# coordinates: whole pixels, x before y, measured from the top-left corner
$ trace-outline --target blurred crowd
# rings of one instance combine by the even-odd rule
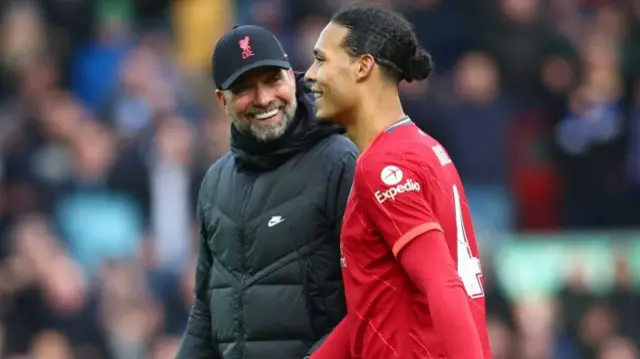
[[[313,43],[333,11],[348,1],[242,0],[4,0],[0,4],[0,359],[166,359],[174,357],[193,297],[195,199],[204,170],[228,148],[229,121],[216,105],[209,67],[211,50],[219,36],[236,23],[261,24],[279,35],[297,69],[303,71],[311,63]],[[412,119],[447,146],[465,182],[476,227],[487,253],[499,253],[502,234],[523,231],[631,228],[640,224],[640,0],[389,0],[414,23],[420,39],[433,56],[437,67],[431,81],[402,85],[404,106]],[[568,275],[566,285],[555,297],[509,298],[486,263],[490,331],[496,359],[637,359],[640,340],[640,295],[632,285],[627,262],[619,260],[615,269],[616,286],[607,293],[594,293],[585,284],[580,266]]]

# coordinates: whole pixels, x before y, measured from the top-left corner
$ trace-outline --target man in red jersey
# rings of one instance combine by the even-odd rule
[[[315,46],[315,60],[305,76],[311,81],[319,118],[330,119],[344,126],[348,135],[361,150],[354,181],[344,218],[341,238],[342,264],[348,310],[348,314],[311,359],[426,359],[430,358],[465,359],[487,359],[491,357],[485,321],[485,302],[478,250],[465,195],[456,169],[444,148],[435,140],[416,127],[403,111],[398,93],[398,82],[427,79],[433,66],[429,54],[420,47],[410,24],[398,14],[378,6],[355,6],[340,11],[323,30]]]

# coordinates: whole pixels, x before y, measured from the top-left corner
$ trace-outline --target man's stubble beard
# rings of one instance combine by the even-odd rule
[[[232,122],[235,127],[242,133],[253,137],[262,142],[274,140],[282,136],[286,131],[294,119],[297,106],[297,102],[295,99],[292,103],[284,109],[284,120],[280,122],[267,127],[257,125],[248,120],[241,115],[236,113],[231,114]]]

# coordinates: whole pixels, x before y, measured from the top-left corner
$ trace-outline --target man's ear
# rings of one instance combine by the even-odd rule
[[[368,54],[367,54],[360,57],[357,61],[355,70],[356,80],[360,81],[365,79],[369,77],[372,73],[376,63],[374,57]]]
[[[220,107],[227,113],[228,113],[227,102],[224,92],[220,90],[216,89],[215,94],[216,92],[216,97]]]

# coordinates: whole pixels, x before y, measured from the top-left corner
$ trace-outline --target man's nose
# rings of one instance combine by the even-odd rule
[[[274,93],[273,89],[267,86],[261,85],[257,85],[256,92],[254,101],[255,105],[262,107],[268,107],[274,100]]]
[[[315,80],[315,64],[312,64],[306,72],[304,76],[305,80],[312,82],[316,81]]]

